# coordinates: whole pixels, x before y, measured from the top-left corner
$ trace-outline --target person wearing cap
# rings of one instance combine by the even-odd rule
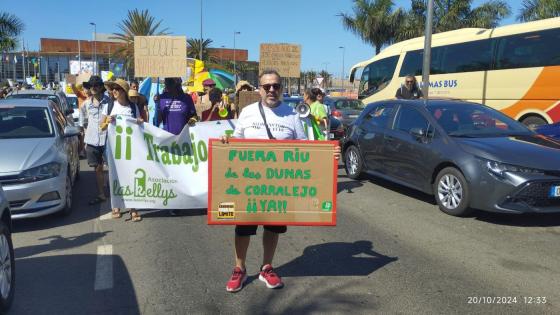
[[[125,116],[129,117],[136,118],[138,123],[142,123],[144,121],[141,116],[140,111],[135,103],[131,102],[128,96],[130,88],[128,83],[122,79],[104,83],[110,89],[114,99],[112,106],[108,106],[104,112],[105,115],[111,123],[115,123],[117,115]],[[136,222],[141,221],[141,217],[135,209],[130,209],[129,212],[131,221]],[[121,213],[119,208],[112,208],[112,218],[121,218]]]
[[[196,110],[198,117],[202,117],[202,112],[203,112],[211,108],[212,105],[209,99],[209,97],[208,93],[212,88],[216,87],[216,85],[215,81],[209,78],[203,81],[203,87],[204,91],[202,95],[199,95],[196,105]]]
[[[90,88],[92,96],[85,100],[79,113],[79,126],[85,129],[84,141],[86,145],[86,156],[89,166],[95,169],[98,194],[95,198],[89,201],[90,206],[107,201],[104,190],[105,178],[103,168],[103,158],[105,150],[107,131],[101,127],[105,117],[103,113],[107,110],[110,100],[104,93],[104,84],[100,76],[91,76],[87,84]]]
[[[242,80],[237,83],[235,93],[235,98],[234,102],[231,107],[232,107],[232,112],[234,112],[234,118],[237,118],[239,115],[239,105],[238,107],[239,101],[239,95],[241,91],[254,91],[254,88],[248,81]]]
[[[221,89],[217,88],[213,88],[208,92],[209,98],[212,104],[211,108],[207,110],[202,112],[201,121],[208,121],[225,120],[230,119],[231,113],[229,109],[228,111],[227,105],[223,100],[223,93]]]
[[[197,121],[196,117],[197,115],[194,103],[189,95],[184,93],[181,87],[181,78],[165,78],[164,84],[165,88],[164,92],[159,96],[158,106],[158,124],[163,123],[164,130],[176,135],[180,134],[187,123],[192,124]]]

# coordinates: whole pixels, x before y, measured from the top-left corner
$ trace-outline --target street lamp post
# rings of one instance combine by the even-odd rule
[[[94,37],[93,41],[94,51],[94,69],[93,73],[97,75],[97,64],[96,47],[96,23],[92,22],[90,22],[90,26],[91,24],[94,28]]]
[[[223,67],[223,50],[225,49],[225,45],[221,45],[220,54],[220,63]]]
[[[234,31],[233,36],[233,45],[234,43],[233,50],[233,56],[234,74],[234,84],[235,86],[237,85],[237,81],[236,64],[236,35],[238,35],[241,33],[238,31]]]
[[[339,46],[339,49],[342,49],[342,69],[341,73],[342,85],[342,89],[344,89],[344,67],[345,51],[345,47],[343,46]]]
[[[422,78],[422,92],[425,100],[429,99],[428,98],[429,88],[429,80],[431,61],[431,43],[432,33],[433,11],[433,0],[428,0],[428,9],[425,30],[424,55],[423,59]]]
[[[200,45],[199,58],[202,62],[203,53],[202,44],[203,39],[202,41],[203,20],[203,5],[202,0],[200,0]]]

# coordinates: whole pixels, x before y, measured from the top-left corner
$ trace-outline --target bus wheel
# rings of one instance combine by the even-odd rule
[[[539,126],[544,125],[549,123],[546,120],[540,116],[535,115],[531,115],[526,117],[521,120],[522,123],[531,129],[533,129]]]

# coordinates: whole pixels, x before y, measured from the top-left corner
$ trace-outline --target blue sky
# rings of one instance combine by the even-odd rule
[[[302,70],[327,70],[337,76],[341,73],[343,51],[337,47],[345,46],[344,58],[346,76],[351,65],[374,56],[374,49],[361,41],[358,37],[343,29],[339,17],[334,16],[340,12],[350,13],[352,9],[352,0],[285,0],[277,1],[255,0],[203,0],[203,37],[213,39],[213,47],[233,47],[233,32],[238,31],[242,33],[236,36],[236,48],[249,49],[249,60],[259,60],[259,43],[297,43],[302,45]],[[93,28],[88,22],[96,22],[98,33],[112,33],[117,31],[117,23],[124,19],[129,9],[147,9],[175,35],[185,35],[189,37],[200,37],[200,0],[163,0],[159,1],[131,0],[110,0],[84,1],[68,0],[44,1],[40,0],[22,1],[11,1],[3,0],[1,11],[7,11],[20,17],[27,26],[23,36],[27,45],[33,50],[38,50],[40,37],[79,39],[92,39]],[[508,0],[514,14],[502,21],[502,25],[516,23],[515,18],[521,6],[521,0]],[[410,0],[395,0],[395,6],[410,9]],[[479,5],[484,0],[474,0],[473,5]]]

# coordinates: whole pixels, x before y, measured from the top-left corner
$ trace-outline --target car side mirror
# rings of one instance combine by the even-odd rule
[[[72,126],[66,126],[64,129],[64,135],[62,135],[66,138],[67,137],[72,137],[77,136],[80,134],[80,130],[78,127]]]
[[[410,133],[414,138],[418,140],[422,139],[426,137],[426,132],[424,129],[420,128],[412,128],[411,130],[410,128]]]
[[[70,115],[74,113],[74,109],[70,108],[71,109],[67,109],[65,112],[65,115]]]

